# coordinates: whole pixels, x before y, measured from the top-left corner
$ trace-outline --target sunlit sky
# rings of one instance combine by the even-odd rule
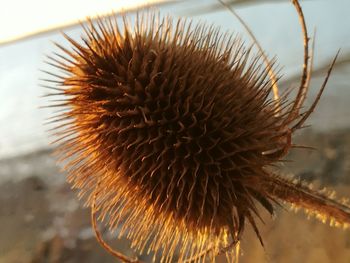
[[[142,0],[67,0],[32,0],[28,1],[24,0],[0,0],[0,42],[4,42],[12,40],[22,36],[26,35],[49,28],[75,23],[80,20],[84,20],[87,16],[93,16],[111,13],[111,11],[120,11],[118,10],[138,7],[143,5],[163,1],[149,0],[148,1]]]
[[[0,0],[0,105],[0,159],[4,157],[32,151],[42,148],[48,147],[50,140],[46,131],[48,127],[43,125],[44,121],[53,113],[48,109],[37,109],[46,103],[41,96],[47,91],[39,85],[39,79],[48,77],[40,73],[39,69],[50,70],[45,62],[45,56],[57,50],[52,41],[66,46],[67,44],[59,30],[5,45],[1,44],[6,39],[17,38],[31,32],[73,23],[83,20],[88,16],[95,16],[99,14],[110,14],[113,10],[118,12],[121,7],[138,7],[141,3],[153,1],[129,0],[125,1],[111,0]],[[236,10],[250,27],[269,57],[276,57],[283,75],[282,82],[292,76],[299,76],[303,59],[301,31],[296,13],[290,1],[268,2],[263,1],[256,5],[238,6]],[[317,27],[317,36],[315,50],[315,70],[321,65],[328,65],[339,48],[341,48],[340,60],[346,58],[350,58],[350,0],[315,0],[311,1],[303,1],[302,5],[310,34],[312,34],[313,28]],[[345,67],[340,67],[332,76],[317,109],[311,117],[309,123],[315,128],[330,129],[350,127],[349,116],[349,109],[350,90],[349,86],[350,64]],[[230,13],[223,9],[219,11],[192,16],[191,12],[198,10],[201,5],[217,4],[217,0],[187,0],[175,5],[162,5],[158,7],[162,15],[168,15],[181,17],[186,16],[193,19],[194,25],[200,21],[220,27],[222,33],[226,31],[237,33],[249,44],[249,38],[239,23]],[[320,74],[320,78],[311,80],[313,87],[307,99],[313,100],[323,80],[324,74]],[[82,29],[78,26],[63,29],[66,33],[74,39],[79,39]]]

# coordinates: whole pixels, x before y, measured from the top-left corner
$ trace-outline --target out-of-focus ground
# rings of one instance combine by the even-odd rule
[[[74,193],[65,182],[64,176],[59,172],[54,160],[50,155],[50,151],[43,151],[0,161],[0,234],[0,263],[74,263],[117,262],[98,245],[91,230],[89,209],[84,209]],[[346,231],[323,224],[315,219],[308,219],[303,212],[296,213],[278,208],[276,218],[272,219],[265,216],[265,225],[259,224],[266,247],[262,248],[255,235],[248,225],[242,241],[242,253],[240,263],[262,262],[271,263],[290,263],[294,262],[323,263],[348,263],[350,259],[350,229]],[[284,170],[288,173],[294,172],[306,180],[314,182],[317,187],[326,186],[337,191],[337,196],[350,197],[350,130],[335,131],[326,133],[315,132],[311,129],[307,129],[296,137],[296,142],[314,146],[318,150],[293,150],[289,158],[294,161],[285,165]],[[127,254],[132,255],[125,240],[118,240],[106,234],[106,238],[114,247],[124,250]],[[149,258],[141,257],[144,261],[149,262]],[[10,180],[14,174],[16,179]]]
[[[90,222],[90,211],[85,209],[65,180],[64,173],[57,168],[51,150],[39,150],[28,154],[0,159],[0,263],[93,263],[97,262],[108,263],[117,261],[101,248],[94,238]],[[325,187],[336,190],[338,197],[350,197],[350,130],[349,107],[350,91],[348,83],[350,66],[339,66],[331,77],[331,80],[318,106],[308,122],[313,126],[297,132],[294,137],[294,143],[310,146],[316,150],[302,149],[294,149],[288,157],[292,161],[282,165],[285,174],[294,174],[320,188]],[[288,205],[285,210],[278,208],[275,220],[264,215],[265,223],[259,225],[265,244],[263,248],[248,224],[243,236],[240,263],[350,263],[350,230],[333,228],[314,219],[310,219],[302,212],[288,212]],[[105,232],[102,227],[106,240],[113,246],[132,256],[127,240],[119,240]],[[321,74],[315,77],[306,105],[310,105],[325,74]],[[143,256],[139,258],[145,262],[150,262],[150,256]],[[285,82],[283,86],[294,85]]]

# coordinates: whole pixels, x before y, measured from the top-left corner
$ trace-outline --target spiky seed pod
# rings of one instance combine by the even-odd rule
[[[67,56],[57,55],[61,59],[53,58],[54,65],[65,72],[65,76],[57,76],[59,95],[63,95],[63,102],[55,106],[66,110],[55,118],[61,123],[56,134],[61,142],[60,153],[67,164],[66,168],[69,172],[69,182],[88,198],[88,205],[96,207],[102,219],[113,229],[119,229],[120,236],[127,236],[132,242],[132,247],[142,253],[146,249],[153,252],[163,251],[162,262],[171,262],[176,254],[180,261],[190,258],[198,259],[214,255],[239,241],[246,221],[250,223],[261,241],[256,221],[259,214],[255,203],[260,203],[271,215],[275,210],[270,202],[280,198],[292,202],[284,188],[295,194],[295,185],[272,174],[269,168],[283,157],[290,146],[290,130],[287,126],[299,116],[291,117],[291,107],[280,108],[270,97],[272,83],[267,77],[268,71],[257,56],[251,55],[251,49],[246,49],[240,40],[229,35],[222,35],[218,30],[201,24],[195,27],[183,20],[161,19],[151,14],[137,16],[136,24],[132,29],[125,18],[123,31],[118,27],[116,19],[99,20],[96,24],[90,22],[81,44],[66,36],[73,47],[71,51],[60,46]]]

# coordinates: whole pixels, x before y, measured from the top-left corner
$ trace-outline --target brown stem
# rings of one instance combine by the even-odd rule
[[[350,207],[336,200],[332,199],[329,195],[313,190],[310,187],[303,185],[299,180],[296,184],[294,181],[281,178],[277,176],[272,176],[265,179],[262,183],[263,190],[272,197],[282,200],[304,209],[312,214],[314,214],[323,221],[329,220],[344,227],[350,227]]]
[[[296,98],[290,111],[290,114],[287,119],[287,123],[293,120],[299,113],[300,107],[302,106],[309,88],[307,85],[308,83],[307,79],[310,78],[309,63],[309,41],[308,32],[303,11],[298,0],[291,0],[291,1],[295,8],[298,14],[300,24],[302,29],[303,39],[304,53],[303,66],[302,75],[301,79],[300,84]]]
[[[98,228],[97,223],[96,212],[97,214],[96,204],[96,200],[100,183],[98,181],[93,198],[91,209],[91,221],[94,232],[97,240],[102,247],[113,256],[123,262],[128,263],[143,263],[137,259],[138,258],[133,259],[114,249],[104,241],[101,233]]]

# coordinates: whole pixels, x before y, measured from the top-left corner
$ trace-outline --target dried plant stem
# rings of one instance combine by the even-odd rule
[[[314,215],[322,221],[325,222],[329,219],[330,223],[342,227],[346,228],[350,226],[350,207],[336,200],[332,199],[331,194],[323,193],[313,190],[309,186],[305,185],[299,181],[294,183],[293,180],[283,179],[277,176],[272,176],[265,180],[261,180],[261,187],[272,196],[287,202],[290,203],[297,208],[303,208],[308,213]]]
[[[298,93],[292,107],[291,112],[288,118],[287,117],[287,122],[291,121],[293,119],[299,115],[299,110],[305,99],[309,87],[308,84],[308,79],[310,78],[311,68],[309,68],[309,44],[308,46],[309,41],[308,32],[306,24],[304,15],[302,9],[298,0],[291,0],[291,1],[295,8],[298,14],[299,21],[301,26],[303,37],[304,54],[303,61],[303,65],[302,76],[300,82],[300,86],[298,90]]]
[[[314,60],[315,46],[316,32],[316,28],[315,28],[313,33],[311,49],[310,54],[310,62],[308,72],[309,72],[307,78],[305,86],[309,87],[311,80],[312,73],[314,64]]]
[[[315,109],[318,103],[325,88],[330,76],[333,69],[335,65],[337,59],[340,52],[340,49],[337,53],[328,69],[326,76],[320,90],[319,91],[317,96],[313,103],[308,110],[304,113],[302,117],[291,129],[293,131],[297,130],[297,129],[301,128],[304,123]]]
[[[98,228],[97,223],[96,199],[97,197],[98,192],[96,189],[95,191],[92,202],[91,213],[91,221],[94,232],[97,240],[102,247],[109,253],[116,258],[126,263],[143,263],[137,259],[132,259],[122,253],[117,251],[110,246],[104,241],[101,233]],[[98,188],[99,183],[96,187],[97,190]]]

